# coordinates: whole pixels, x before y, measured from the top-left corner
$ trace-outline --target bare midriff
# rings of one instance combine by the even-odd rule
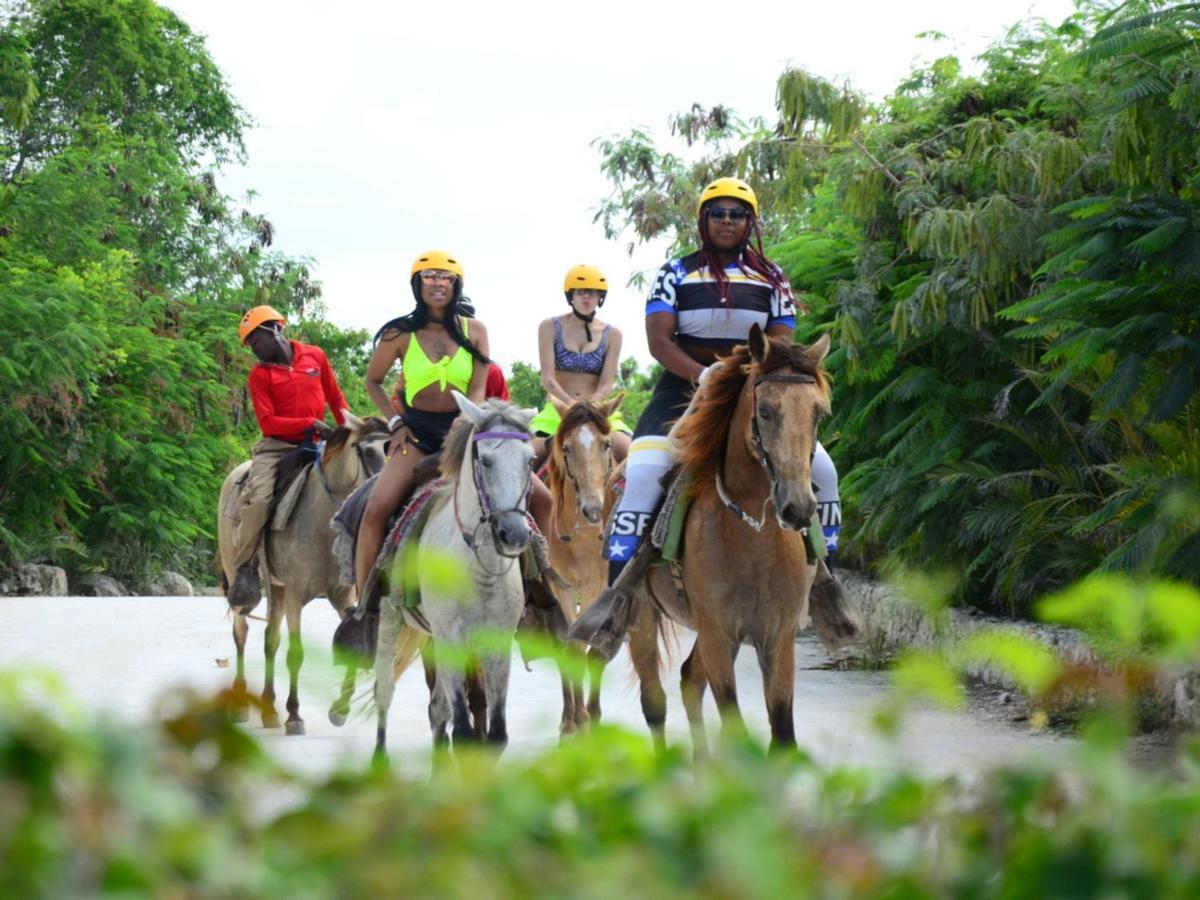
[[[593,397],[600,381],[600,376],[581,372],[569,372],[555,369],[555,379],[563,390],[576,400],[585,400]]]

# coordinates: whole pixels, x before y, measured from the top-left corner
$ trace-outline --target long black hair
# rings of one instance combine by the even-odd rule
[[[441,323],[454,342],[468,351],[472,358],[486,365],[492,362],[479,350],[462,331],[459,324],[459,317],[474,318],[475,309],[470,299],[462,294],[462,279],[455,276],[454,298],[447,310],[447,318]],[[391,339],[401,334],[415,332],[432,321],[427,304],[420,297],[420,273],[415,273],[411,279],[411,285],[416,302],[416,307],[410,314],[392,319],[383,325],[373,338],[373,347],[382,339]]]

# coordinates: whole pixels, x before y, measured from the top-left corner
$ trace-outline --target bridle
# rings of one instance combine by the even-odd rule
[[[757,387],[766,381],[812,385],[819,383],[815,376],[804,373],[790,374],[776,371],[760,374],[752,384],[752,400],[751,426],[753,441],[752,454],[769,475],[770,489],[764,502],[761,515],[757,520],[744,510],[740,506],[727,492],[723,483],[720,465],[716,471],[716,485],[718,496],[724,505],[742,521],[756,532],[761,532],[767,518],[767,505],[773,502],[778,479],[774,464],[762,440],[758,417],[757,396]],[[815,441],[812,453],[815,453]],[[807,529],[800,529],[803,534]]]
[[[324,461],[326,442],[322,440],[316,444],[317,450],[315,465],[322,486],[327,496],[337,504],[341,504],[357,487],[361,482],[352,487],[345,497],[338,497],[331,489],[324,465]],[[360,439],[353,444],[354,449],[359,462],[360,474],[365,474],[365,480],[375,474],[368,463],[363,445],[364,440]]]
[[[499,550],[494,531],[497,516],[507,513],[520,513],[530,524],[532,530],[536,528],[529,510],[529,503],[532,492],[532,472],[527,473],[525,490],[521,494],[523,500],[520,506],[496,510],[493,506],[478,464],[478,442],[485,439],[530,441],[531,437],[527,432],[509,431],[474,432],[471,437],[471,455],[470,466],[481,509],[483,514],[473,530],[467,530],[460,517],[457,484],[453,494],[453,502],[455,522],[466,545],[471,549],[482,569],[493,575],[502,575],[511,568],[512,561],[504,571],[493,572],[487,569],[479,555],[480,546],[479,531],[486,526],[492,529],[493,542],[499,555],[506,555]],[[514,562],[519,555],[508,557]]]
[[[570,481],[576,497],[577,503],[580,495],[579,483],[572,470],[569,460],[564,449],[563,458],[563,468]],[[557,538],[564,543],[570,543],[581,527],[580,517],[577,513],[575,520],[575,524],[569,533],[565,534],[559,533]],[[605,446],[604,452],[609,461],[609,468],[611,472],[611,443]],[[557,515],[553,524],[557,531]]]

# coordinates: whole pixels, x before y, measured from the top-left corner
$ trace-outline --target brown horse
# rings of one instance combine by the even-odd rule
[[[766,335],[754,325],[747,341],[705,376],[688,411],[670,433],[681,463],[691,473],[693,498],[686,525],[681,591],[666,567],[652,567],[636,589],[630,632],[630,655],[642,685],[642,709],[658,744],[662,744],[666,702],[660,679],[656,621],[661,612],[698,632],[695,646],[682,667],[682,693],[697,756],[708,752],[701,705],[705,690],[711,685],[726,730],[743,727],[737,700],[734,661],[743,642],[754,647],[761,667],[774,748],[793,745],[794,636],[799,622],[806,612],[817,561],[808,559],[801,530],[809,526],[816,507],[810,469],[819,420],[830,412],[829,387],[821,366],[830,346],[826,335],[809,348]]]
[[[550,562],[571,588],[558,593],[568,624],[592,604],[606,583],[607,563],[600,553],[608,482],[613,469],[609,418],[621,404],[622,394],[597,407],[582,401],[569,406],[552,396],[551,401],[560,414],[562,421],[550,445],[547,482],[553,499],[551,532],[548,536]],[[607,660],[581,642],[571,642],[572,649],[586,655],[591,692],[585,707],[583,682],[562,672],[563,708],[560,733],[569,734],[600,715],[599,694],[601,676]]]

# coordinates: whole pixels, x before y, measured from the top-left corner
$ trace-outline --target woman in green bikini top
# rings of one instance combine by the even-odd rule
[[[392,431],[391,454],[371,493],[359,527],[355,555],[355,579],[361,598],[363,585],[381,548],[388,519],[412,493],[416,463],[440,449],[447,433],[459,411],[450,391],[456,388],[477,404],[483,403],[488,365],[488,334],[483,322],[468,320],[469,304],[462,295],[463,269],[456,257],[438,250],[420,254],[411,268],[411,285],[417,306],[411,314],[387,322],[375,336],[375,346],[366,377],[366,389]],[[383,383],[396,362],[400,361],[405,384],[403,414],[395,414]]]

